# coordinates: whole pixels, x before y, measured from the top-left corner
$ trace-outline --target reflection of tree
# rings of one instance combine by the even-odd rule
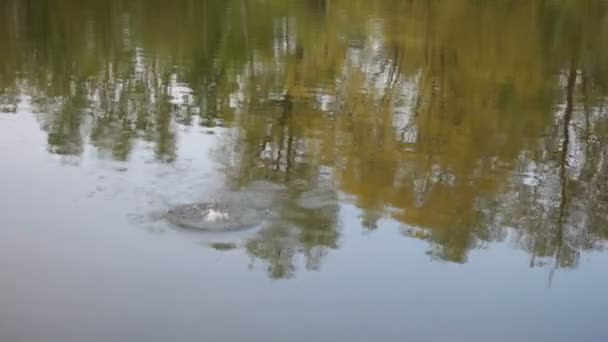
[[[602,137],[606,135],[606,116],[604,112],[602,78],[601,72],[590,72],[598,69],[596,65],[600,60],[590,57],[590,53],[596,55],[597,51],[589,51],[586,47],[596,39],[596,35],[588,33],[601,31],[596,22],[582,18],[594,18],[593,9],[584,7],[554,12],[546,34],[560,34],[563,38],[552,52],[558,61],[556,67],[559,71],[560,90],[555,96],[555,102],[559,104],[552,118],[543,129],[546,133],[536,146],[528,146],[527,151],[522,151],[515,163],[523,178],[512,180],[508,190],[495,198],[500,203],[495,212],[501,215],[502,224],[516,228],[515,240],[532,254],[532,265],[551,264],[554,268],[576,266],[580,253],[586,249],[604,248],[606,237],[606,202],[596,189],[604,188],[605,178],[603,162],[606,150]]]
[[[606,200],[599,195],[605,187],[606,175],[603,160],[606,155],[605,137],[607,133],[603,100],[605,93],[601,69],[595,64],[601,61],[591,57],[587,47],[598,37],[583,33],[601,31],[596,22],[580,19],[595,16],[592,8],[583,8],[583,13],[561,12],[554,13],[555,22],[551,28],[564,36],[561,47],[556,54],[562,63],[560,77],[563,90],[559,99],[565,103],[560,106],[552,123],[548,125],[547,132],[539,147],[523,155],[518,162],[519,166],[535,179],[533,187],[525,184],[513,185],[512,193],[520,193],[519,203],[505,201],[503,212],[513,211],[511,224],[521,229],[519,241],[533,256],[533,264],[544,264],[552,260],[555,268],[576,266],[581,251],[589,249],[604,248],[606,239]]]
[[[324,257],[328,250],[337,248],[337,242],[339,235],[336,230],[337,220],[337,206],[329,204],[323,208],[303,208],[298,201],[299,194],[293,193],[286,197],[284,202],[273,208],[277,216],[271,220],[270,226],[266,228],[257,236],[248,241],[246,247],[248,252],[253,256],[265,261],[268,265],[269,275],[274,278],[284,278],[291,277],[296,269],[296,264],[298,260],[298,256],[302,256],[307,269],[318,269],[322,258]]]
[[[310,113],[303,111],[292,102],[292,97],[288,94],[274,102],[273,106],[264,106],[264,113],[256,112],[254,104],[249,112],[239,119],[247,122],[236,144],[239,149],[235,151],[237,164],[232,166],[230,176],[239,187],[257,180],[265,180],[287,186],[272,209],[273,213],[269,225],[259,235],[248,241],[246,248],[251,255],[267,262],[269,275],[274,278],[285,278],[293,275],[299,255],[303,257],[307,268],[312,269],[318,268],[322,257],[326,254],[328,249],[336,248],[338,239],[336,195],[332,186],[320,177],[322,166],[303,157],[308,155],[311,142],[302,135],[301,126],[297,125],[296,118]]]
[[[553,4],[568,18],[559,21],[564,26],[557,29],[551,21],[538,23],[539,11],[546,10],[533,3],[512,8],[509,16],[501,16],[501,4],[482,5],[474,2],[449,3],[439,6],[437,2],[426,2],[413,8],[416,17],[424,17],[426,22],[418,28],[414,20],[412,31],[425,38],[419,46],[411,43],[417,41],[402,33],[394,39],[403,41],[402,47],[411,62],[424,53],[418,68],[419,74],[413,76],[406,71],[416,69],[400,58],[398,49],[383,51],[383,55],[405,64],[399,68],[390,66],[382,77],[388,81],[381,91],[392,91],[390,98],[400,100],[398,93],[394,93],[395,86],[407,90],[410,84],[415,83],[415,98],[401,97],[416,120],[402,120],[400,141],[396,142],[390,135],[399,114],[405,112],[397,102],[385,112],[383,104],[370,97],[364,102],[351,98],[344,102],[359,104],[359,109],[352,110],[349,125],[350,141],[366,141],[365,146],[353,146],[341,183],[348,191],[359,195],[358,204],[371,211],[388,204],[401,211],[394,216],[410,225],[427,229],[406,229],[408,235],[429,240],[435,246],[431,252],[439,258],[463,262],[469,249],[484,242],[504,238],[507,232],[503,227],[512,225],[525,240],[534,239],[537,245],[529,250],[533,255],[550,256],[564,266],[574,265],[572,256],[589,247],[580,238],[604,241],[583,232],[594,227],[586,223],[573,227],[573,219],[567,219],[567,203],[580,203],[565,199],[574,195],[571,182],[562,177],[563,201],[558,226],[545,224],[544,220],[553,210],[551,205],[538,207],[539,212],[522,212],[520,216],[535,223],[517,224],[504,216],[510,213],[496,199],[508,200],[501,195],[511,186],[506,168],[517,160],[523,151],[537,150],[537,140],[554,121],[553,108],[560,98],[553,90],[559,79],[553,76],[554,72],[571,65],[570,58],[555,63],[548,55],[566,55],[597,43],[577,44],[572,38],[569,45],[549,47],[550,52],[542,52],[539,42],[554,41],[557,36],[564,35],[564,28],[581,26],[571,19],[595,17],[601,23],[596,13],[606,13],[605,9],[585,8],[587,12],[571,14],[572,9]],[[563,141],[561,156],[565,158],[568,149],[570,117],[560,117],[564,134],[554,130],[549,136]],[[595,37],[600,28],[586,23],[586,36]],[[561,163],[557,177],[571,172],[572,165]],[[378,58],[372,54],[363,70],[373,70]],[[492,18],[483,22],[483,29],[470,17]],[[597,219],[605,211],[589,214],[589,222]],[[583,53],[583,58],[594,62],[589,67],[595,69],[598,62]],[[539,151],[534,160],[539,163],[547,153]],[[575,78],[567,77],[566,83],[571,90]],[[576,241],[564,241],[571,234],[579,235]],[[530,46],[522,49],[521,42],[528,42]],[[571,100],[567,113],[574,110]],[[402,76],[395,76],[397,70],[403,70]],[[597,49],[585,52],[597,55]],[[373,89],[374,84],[368,84],[365,89]],[[586,72],[600,78],[602,74]],[[541,235],[533,239],[536,229]],[[548,175],[542,175],[547,180],[553,179]],[[441,24],[445,19],[450,25]],[[470,39],[475,34],[478,40]]]
[[[304,206],[307,196],[335,199],[335,187],[355,197],[355,204],[363,210],[363,225],[371,230],[391,206],[391,216],[405,224],[404,235],[429,241],[433,258],[465,263],[469,250],[492,241],[510,239],[530,253],[534,264],[554,262],[555,267],[574,267],[582,250],[604,247],[608,234],[607,163],[605,98],[608,87],[608,60],[603,41],[608,34],[608,5],[602,1],[500,2],[458,1],[361,1],[357,0],[227,1],[149,1],[119,0],[106,5],[96,1],[65,1],[56,4],[11,0],[0,5],[0,37],[6,46],[0,54],[0,96],[6,108],[17,105],[17,96],[24,87],[33,98],[52,153],[78,155],[87,141],[116,160],[127,160],[138,140],[152,143],[158,159],[170,163],[176,156],[176,125],[227,125],[235,127],[226,147],[228,177],[238,188],[260,179],[287,186],[272,225],[247,245],[248,252],[268,263],[272,277],[292,276],[300,255],[314,268],[327,250],[337,246],[337,208]]]

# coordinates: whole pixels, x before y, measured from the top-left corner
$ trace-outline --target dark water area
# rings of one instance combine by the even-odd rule
[[[608,341],[608,116],[608,1],[273,0],[177,1],[7,0],[0,2],[0,338],[1,342],[84,341]],[[187,229],[197,224],[178,225],[173,214],[202,216],[195,208],[203,208],[214,229]],[[236,216],[238,229],[221,229]]]

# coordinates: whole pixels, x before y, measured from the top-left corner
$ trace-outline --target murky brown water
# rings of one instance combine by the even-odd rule
[[[607,341],[608,235],[608,3],[602,1],[232,0],[218,1],[52,1],[4,0],[0,10],[0,341],[491,341]],[[168,209],[215,201],[255,218],[251,227],[234,231],[183,229],[165,219]]]

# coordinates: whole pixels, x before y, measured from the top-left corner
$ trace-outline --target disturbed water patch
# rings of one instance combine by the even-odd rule
[[[266,215],[268,210],[260,210],[253,208],[242,207],[238,208],[229,203],[221,202],[200,202],[175,206],[168,210],[164,216],[165,220],[174,225],[183,228],[195,230],[215,232],[241,230],[255,227],[262,223]]]

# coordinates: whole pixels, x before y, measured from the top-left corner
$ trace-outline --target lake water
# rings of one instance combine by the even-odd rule
[[[229,0],[206,1],[182,0],[50,1],[4,0],[0,10],[0,342],[153,341],[608,341],[608,287],[608,3],[603,1]],[[187,204],[228,202],[232,213],[253,213],[244,229],[207,231],[176,226],[165,213]],[[226,219],[228,214],[214,210],[214,220]]]

